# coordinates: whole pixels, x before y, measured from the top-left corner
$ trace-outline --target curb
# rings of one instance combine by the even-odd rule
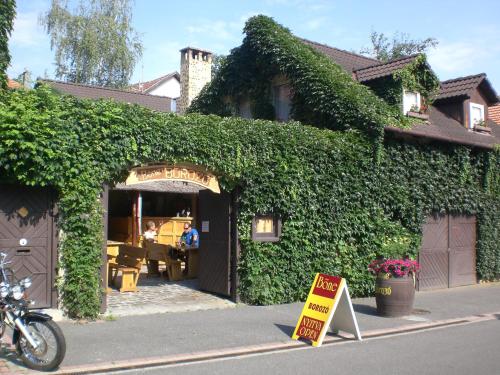
[[[286,350],[290,350],[311,347],[309,343],[289,340],[291,341],[276,342],[237,347],[171,355],[109,362],[103,363],[62,367],[57,371],[52,373],[59,375],[76,375],[91,374],[163,366],[198,362],[216,359]],[[469,324],[498,319],[500,319],[500,312],[494,312],[492,313],[474,315],[466,317],[411,324],[400,326],[396,328],[378,329],[362,332],[363,339],[374,339],[380,337],[446,327],[448,326]],[[323,345],[331,345],[343,342],[354,341],[355,339],[352,334],[344,334],[346,335],[328,336],[324,338]]]

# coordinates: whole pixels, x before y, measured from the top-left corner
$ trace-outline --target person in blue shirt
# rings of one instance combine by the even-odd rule
[[[189,223],[185,223],[184,226],[184,230],[181,236],[180,240],[180,244],[184,243],[187,245],[185,246],[194,247],[199,247],[199,234],[197,230],[193,228],[191,224]]]

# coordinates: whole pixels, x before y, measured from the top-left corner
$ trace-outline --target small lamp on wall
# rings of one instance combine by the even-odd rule
[[[275,242],[279,241],[281,234],[281,219],[278,215],[274,214],[269,214],[263,215],[259,214],[254,216],[252,220],[252,240],[262,242]]]

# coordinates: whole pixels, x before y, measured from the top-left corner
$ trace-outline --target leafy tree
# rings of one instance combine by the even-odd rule
[[[8,40],[11,33],[13,29],[13,21],[15,17],[16,13],[16,4],[15,0],[0,0],[0,87],[6,88],[7,84],[6,73],[5,73],[10,63],[11,57],[9,53],[8,46]]]
[[[227,58],[227,56],[226,55],[218,54],[213,54],[212,61],[212,65],[211,70],[212,78],[215,76],[225,62]]]
[[[112,87],[122,87],[127,86],[133,72],[134,66],[142,54],[142,45],[139,36],[131,26],[131,11],[130,0],[92,0],[88,1],[80,0],[78,7],[72,12],[65,0],[52,0],[51,9],[40,19],[51,39],[51,48],[55,50],[56,77],[70,82]]]
[[[385,62],[389,60],[414,54],[426,52],[430,48],[434,47],[439,43],[436,39],[431,37],[421,40],[411,39],[410,34],[397,32],[393,35],[391,40],[383,33],[372,31],[370,38],[372,47],[364,48],[359,53],[371,56],[381,61]]]

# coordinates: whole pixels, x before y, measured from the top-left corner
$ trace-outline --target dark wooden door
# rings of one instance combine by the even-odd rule
[[[423,229],[423,236],[419,259],[421,269],[418,279],[418,290],[428,290],[468,285],[476,283],[476,220],[475,216],[451,215],[442,215],[435,217],[428,217]]]
[[[419,255],[419,261],[421,269],[418,279],[419,290],[425,290],[447,288],[448,284],[448,217],[444,215],[436,217],[428,217],[423,227],[423,235],[421,247]]]
[[[201,190],[199,194],[199,228],[197,228],[200,234],[199,267],[199,281],[201,289],[207,291],[227,296],[230,296],[230,206],[231,198],[230,194],[222,191],[219,195],[207,190]]]
[[[30,188],[20,186],[0,185],[0,251],[8,254],[7,260],[12,262],[9,266],[14,273],[16,278],[20,279],[28,276],[32,278],[33,284],[27,291],[28,298],[35,301],[35,308],[47,308],[55,305],[54,272],[55,241],[54,234],[54,219],[52,214],[53,198],[50,189]]]
[[[475,249],[476,241],[476,216],[449,216],[449,228],[450,234],[449,238],[450,256],[450,273],[449,286],[453,287],[472,284],[476,283],[476,253]]]

